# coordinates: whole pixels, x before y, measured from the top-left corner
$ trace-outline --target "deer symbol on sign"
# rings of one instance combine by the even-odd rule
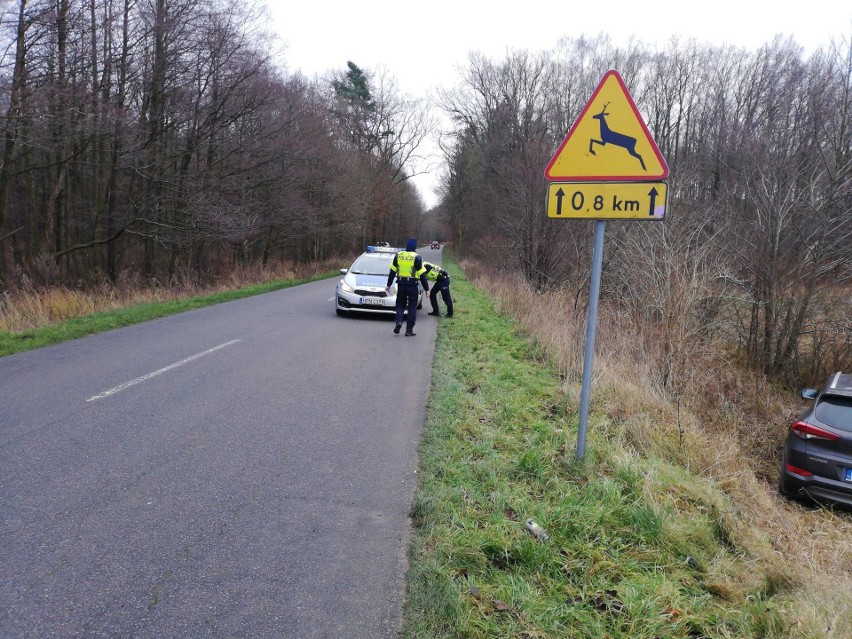
[[[596,155],[594,148],[595,143],[604,147],[608,144],[621,147],[628,151],[629,154],[635,157],[640,161],[643,171],[646,170],[644,161],[640,154],[636,152],[635,148],[637,139],[611,130],[606,122],[606,118],[609,114],[606,109],[610,102],[607,102],[603,107],[600,113],[591,116],[600,121],[601,140],[591,138],[589,146],[589,151],[592,155]]]

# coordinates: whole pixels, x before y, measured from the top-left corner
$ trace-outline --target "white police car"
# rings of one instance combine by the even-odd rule
[[[396,295],[397,287],[395,281],[388,295],[385,289],[391,264],[395,255],[403,249],[386,246],[368,246],[366,251],[355,260],[349,269],[339,269],[344,276],[336,285],[336,311],[338,315],[346,315],[350,313],[395,313]],[[417,308],[422,309],[423,295],[422,286],[418,283],[418,297]]]

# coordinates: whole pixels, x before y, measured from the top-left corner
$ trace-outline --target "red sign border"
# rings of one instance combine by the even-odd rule
[[[638,110],[620,74],[615,70],[609,70],[603,77],[582,111],[546,167],[544,174],[548,181],[577,181],[614,182],[637,181],[659,181],[667,178],[669,174],[669,168]],[[600,176],[551,175],[550,171],[557,160],[579,124],[583,120],[598,94],[610,76],[614,76],[619,84],[662,168],[662,172],[656,175]]]

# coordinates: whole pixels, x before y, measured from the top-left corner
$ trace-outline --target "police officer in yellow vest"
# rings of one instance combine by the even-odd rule
[[[430,263],[424,261],[423,265],[426,270],[426,278],[433,283],[431,288],[430,299],[432,310],[428,315],[440,316],[437,299],[439,292],[447,308],[446,317],[452,318],[454,310],[452,298],[450,292],[450,278],[448,273],[438,265]]]
[[[408,239],[405,251],[401,251],[395,255],[391,264],[387,282],[388,292],[395,276],[398,282],[396,301],[396,324],[394,330],[395,334],[399,334],[404,318],[406,322],[406,336],[415,336],[414,327],[416,320],[416,312],[418,293],[418,278],[427,293],[429,288],[422,259],[415,251],[417,245],[415,239]],[[407,307],[407,318],[404,316]]]

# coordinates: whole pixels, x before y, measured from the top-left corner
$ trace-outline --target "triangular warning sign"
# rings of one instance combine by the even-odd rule
[[[665,179],[668,175],[668,167],[637,109],[622,79],[616,70],[611,70],[606,73],[545,170],[546,179],[553,181],[637,181]]]

